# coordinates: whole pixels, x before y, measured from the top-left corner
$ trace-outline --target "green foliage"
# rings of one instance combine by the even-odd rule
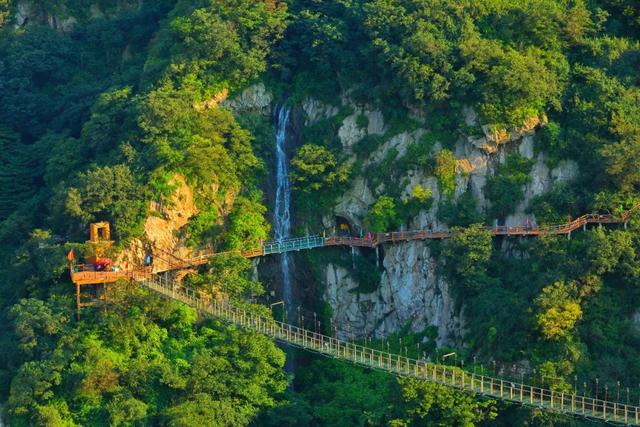
[[[399,197],[402,187],[395,165],[398,157],[398,151],[395,147],[391,147],[387,152],[384,158],[379,162],[371,162],[366,168],[363,173],[364,177],[368,180],[370,187],[375,188],[384,185],[385,190],[390,196]]]
[[[293,105],[309,96],[336,104],[341,95],[384,112],[388,134],[368,137],[353,147],[360,163],[392,135],[426,126],[428,132],[399,159],[396,149],[364,172],[371,188],[385,187],[366,221],[372,231],[394,230],[432,203],[427,191],[418,188],[400,204],[407,169],[438,176],[443,197],[438,214],[449,224],[469,225],[483,220],[469,191],[454,200],[455,158],[450,150],[431,158],[435,142],[451,150],[460,137],[462,105],[480,112],[480,123],[510,129],[545,113],[551,122],[536,133],[536,143],[552,167],[567,157],[577,162],[581,173],[571,191],[561,185],[535,199],[532,208],[540,222],[554,222],[583,213],[586,205],[615,215],[634,204],[639,183],[638,10],[633,0],[470,2],[456,0],[288,1],[275,1],[161,0],[150,2],[99,0],[93,2],[105,15],[97,16],[84,1],[28,1],[33,11],[27,26],[17,29],[8,21],[8,1],[0,0],[0,159],[0,243],[2,247],[0,306],[15,329],[1,338],[4,346],[18,351],[0,355],[0,384],[8,399],[11,425],[247,425],[264,409],[277,407],[264,422],[271,425],[389,424],[470,424],[493,418],[493,406],[429,384],[403,384],[399,390],[380,375],[324,361],[298,384],[305,401],[275,402],[284,387],[283,354],[267,340],[208,322],[197,323],[195,312],[133,292],[78,322],[70,322],[71,302],[58,296],[70,291],[64,271],[68,247],[59,241],[84,238],[86,221],[112,220],[118,240],[140,234],[149,199],[169,204],[173,191],[169,177],[180,171],[195,190],[199,214],[185,227],[189,243],[195,247],[209,241],[221,250],[254,247],[269,234],[260,187],[273,141],[268,118],[236,117],[209,101],[229,88],[232,96],[268,71],[275,99],[290,93]],[[604,381],[640,377],[640,344],[632,320],[639,302],[637,286],[640,270],[637,221],[631,220],[628,230],[575,232],[571,239],[505,240],[496,252],[480,226],[455,231],[452,240],[441,244],[447,277],[463,303],[469,331],[466,342],[473,353],[511,362],[528,360],[548,386],[568,392],[572,374],[598,376]],[[301,139],[314,148],[302,160],[305,181],[297,183],[296,204],[314,226],[347,179],[336,133],[351,106],[333,118],[304,129]],[[263,292],[248,276],[250,266],[243,258],[225,257],[212,262],[208,273],[186,279],[185,284],[209,292],[227,292],[239,304]],[[531,164],[511,157],[487,185],[495,216],[506,216],[519,203]],[[381,276],[367,257],[354,261],[361,292],[374,290]],[[506,425],[565,422],[520,415],[500,421]],[[60,31],[49,25],[76,18],[74,29]],[[356,125],[367,127],[366,117],[360,114]],[[409,112],[425,119],[425,125],[411,118]]]
[[[605,146],[602,150],[601,153],[605,160],[607,165],[607,172],[623,191],[631,191],[637,188],[640,183],[640,175],[637,170],[633,165],[637,164],[640,160],[640,144],[638,144],[637,139],[632,142],[621,142]],[[640,126],[637,128],[640,130]]]
[[[1,28],[9,16],[9,0],[0,0],[0,28]]]
[[[314,358],[310,366],[301,369],[295,380],[296,386],[309,404],[309,414],[312,420],[312,425],[334,426],[353,425],[380,425],[388,419],[389,403],[392,387],[392,378],[384,374],[373,371],[365,371],[356,367],[319,358]]]
[[[150,93],[144,101],[142,106],[138,124],[145,135],[144,142],[150,155],[150,167],[157,167],[184,172],[189,182],[202,189],[204,193],[212,197],[216,195],[204,189],[206,183],[217,182],[219,192],[223,193],[230,190],[240,190],[240,176],[262,166],[251,150],[251,137],[246,130],[240,128],[230,112],[217,108],[200,110],[192,107],[198,96],[192,88],[178,89],[165,85]]]
[[[571,141],[580,136],[581,141],[571,153],[580,160],[581,166],[590,170],[593,182],[600,188],[606,186],[615,191],[622,189],[626,191],[633,187],[637,178],[629,165],[635,161],[635,143],[637,139],[639,118],[637,106],[638,88],[625,85],[624,71],[621,76],[609,76],[604,70],[588,66],[576,65],[574,82],[569,94],[572,100],[568,107],[571,111],[571,118],[566,133],[566,138]],[[620,52],[613,55],[614,58],[624,53]]]
[[[390,421],[389,425],[395,427],[405,427],[422,425],[429,426],[451,425],[468,426],[473,426],[483,421],[495,419],[497,413],[495,402],[491,400],[479,400],[465,393],[434,383],[407,378],[398,380],[401,393],[398,397],[401,402],[400,409],[402,416]]]
[[[192,88],[176,89],[170,86],[163,86],[149,94],[142,104],[139,125],[144,134],[145,151],[149,152],[146,162],[151,163],[146,167],[157,167],[160,172],[151,176],[165,176],[167,171],[178,171],[184,174],[188,182],[199,191],[197,200],[200,211],[197,216],[191,219],[188,228],[188,243],[195,246],[199,242],[217,240],[220,232],[224,229],[226,242],[222,246],[233,249],[256,247],[260,240],[266,240],[269,229],[264,218],[265,208],[261,201],[262,194],[254,189],[256,184],[252,179],[262,174],[263,164],[255,155],[252,149],[252,136],[239,126],[230,112],[217,108],[193,108],[192,104],[198,96]],[[219,208],[230,198],[236,200],[224,228]],[[166,186],[155,185],[155,193],[160,197],[167,192]],[[236,196],[239,192],[247,195]],[[155,179],[152,184],[161,182]]]
[[[258,199],[241,196],[234,202],[234,207],[228,218],[228,226],[225,235],[226,246],[230,249],[254,249],[261,246],[261,244],[267,240],[270,230],[270,226],[265,218],[266,208]]]
[[[111,167],[97,167],[78,175],[77,185],[68,189],[64,198],[64,212],[76,219],[85,223],[98,220],[109,220],[114,226],[117,238],[125,239],[131,236],[139,235],[146,212],[143,196],[143,189],[134,179],[131,171],[126,165],[118,165]]]
[[[244,112],[240,114],[236,113],[235,117],[239,125],[250,132],[253,137],[252,142],[253,151],[259,159],[267,160],[272,158],[275,150],[275,130],[271,118],[262,114],[250,112]],[[262,172],[266,174],[266,169]]]
[[[633,232],[620,230],[608,231],[596,229],[585,233],[576,233],[571,240],[555,237],[511,243],[500,251],[492,251],[486,272],[477,275],[483,286],[464,292],[465,314],[473,318],[468,337],[471,347],[483,350],[500,360],[515,362],[524,358],[531,361],[538,373],[537,377],[528,381],[542,382],[558,391],[569,392],[574,374],[581,378],[607,377],[610,385],[627,369],[636,370],[628,364],[637,360],[637,355],[627,347],[626,340],[635,341],[624,328],[630,327],[623,312],[632,313],[635,302],[612,303],[612,298],[628,298],[636,302],[636,292],[630,282],[623,278],[637,277],[638,260],[632,248],[635,244],[629,239]],[[495,300],[510,308],[502,312],[495,310]],[[445,248],[443,252],[448,263],[452,252]]]
[[[579,322],[577,334],[588,352],[576,369],[579,375],[597,376],[612,381],[619,377],[623,378],[627,376],[635,378],[640,372],[637,364],[640,358],[637,352],[638,338],[632,322],[628,316],[631,304],[620,304],[619,301],[628,298],[629,293],[605,286],[596,298],[589,299],[583,306],[583,320]]]
[[[159,40],[145,66],[147,73],[155,75],[164,73],[176,81],[185,81],[196,82],[206,94],[212,95],[224,88],[237,89],[254,79],[266,69],[266,58],[269,53],[271,45],[281,37],[285,26],[286,6],[284,2],[263,0],[259,1],[242,0],[227,4],[212,0],[201,0],[196,2],[184,1],[177,2],[168,26],[159,36]]]
[[[359,114],[356,118],[356,124],[358,128],[367,128],[369,124],[369,119],[367,115],[363,114]]]
[[[149,185],[150,189],[157,198],[160,203],[175,206],[175,200],[173,198],[175,190],[179,188],[180,184],[176,178],[172,173],[166,171],[161,168],[154,171],[149,178]]]
[[[455,190],[456,182],[455,183],[456,165],[456,160],[454,155],[450,150],[444,149],[436,153],[435,162],[434,175],[438,178],[442,194],[446,195],[448,198],[452,197]]]
[[[211,204],[208,205],[189,220],[186,231],[187,235],[186,243],[192,247],[196,246],[202,242],[211,242],[214,238],[218,236],[221,228],[220,223],[220,214],[217,206]]]
[[[418,202],[422,204],[426,204],[432,201],[432,193],[431,189],[422,187],[421,185],[416,185],[412,191],[412,198]]]
[[[312,418],[310,406],[304,399],[295,394],[287,396],[287,400],[280,405],[273,408],[262,413],[255,425],[262,427],[290,427],[307,426],[311,425]]]
[[[542,114],[549,108],[560,109],[560,99],[569,70],[568,60],[560,53],[545,51],[535,47],[529,47],[523,51],[501,46],[500,42],[485,40],[475,37],[468,40],[461,46],[463,55],[468,62],[472,71],[479,75],[481,97],[480,110],[482,114],[490,123],[501,124],[521,125],[528,119]]]
[[[22,300],[11,312],[19,355],[2,357],[2,384],[7,392],[9,375],[15,378],[10,397],[12,425],[105,425],[160,424],[175,425],[195,419],[190,410],[207,409],[207,423],[226,424],[229,408],[234,408],[235,424],[247,425],[261,409],[275,405],[274,396],[284,389],[283,354],[268,341],[242,336],[217,324],[195,324],[195,314],[178,307],[169,316],[166,304],[136,295],[113,300],[107,311],[100,312],[87,323],[69,323],[70,305],[54,296],[69,291],[64,272],[68,247],[58,244],[63,238],[84,238],[87,221],[110,220],[119,241],[141,234],[149,199],[171,205],[175,184],[170,183],[176,172],[181,172],[195,191],[200,213],[187,228],[192,245],[213,241],[221,247],[238,248],[257,245],[268,233],[261,193],[255,190],[263,165],[254,154],[252,136],[239,126],[230,112],[217,108],[202,107],[202,101],[223,87],[239,88],[266,68],[265,56],[283,28],[284,4],[272,2],[223,5],[218,2],[180,2],[170,14],[173,2],[161,1],[142,4],[101,0],[96,3],[106,16],[90,19],[88,8],[75,2],[38,3],[37,12],[54,20],[71,15],[79,21],[67,34],[40,25],[37,13],[26,28],[16,31],[7,28],[0,40],[0,88],[7,96],[0,108],[1,140],[6,166],[0,179],[5,181],[0,226],[1,242],[12,240],[0,269],[7,283],[0,290],[3,307],[22,296],[53,297],[46,303],[36,299]],[[241,302],[263,291],[260,285],[247,279],[247,260],[219,259],[211,268],[212,285]],[[210,368],[209,380],[197,377],[204,367]],[[225,31],[208,33],[208,24]],[[235,378],[231,383],[222,377],[227,372]],[[77,245],[76,256],[81,257],[84,251]],[[227,218],[221,218],[220,211],[231,212]],[[53,232],[36,230],[41,224]],[[225,62],[215,56],[223,52]],[[198,398],[202,392],[210,402]]]
[[[434,134],[425,134],[420,141],[408,146],[406,153],[401,160],[399,167],[403,170],[408,170],[413,168],[425,171],[425,173],[432,173],[434,168],[434,164],[432,156],[432,150],[435,139]]]
[[[491,216],[499,218],[503,218],[514,211],[517,206],[524,198],[523,190],[523,186],[530,182],[529,173],[534,161],[521,157],[518,153],[507,157],[505,163],[499,166],[496,175],[491,177],[487,181],[487,193],[488,197],[491,202]]]
[[[48,187],[54,188],[62,183],[70,184],[73,178],[72,171],[77,171],[82,169],[85,165],[85,159],[90,157],[90,152],[87,145],[80,139],[71,137],[65,133],[47,133],[37,142],[36,146],[39,156],[46,160],[46,164],[44,167],[44,174],[42,178]],[[74,156],[69,154],[74,152]]]
[[[457,200],[446,199],[441,201],[438,208],[438,213],[441,219],[450,225],[466,227],[472,224],[482,223],[484,219],[483,215],[478,211],[476,199],[471,191],[469,190],[458,197]]]
[[[65,125],[71,125],[70,120],[78,119],[77,111],[61,112],[60,116],[55,117],[65,104],[70,102],[70,97],[94,92],[100,89],[95,87],[79,87],[64,94],[74,78],[81,81],[80,76],[74,76],[74,72],[82,71],[78,56],[72,52],[77,46],[67,38],[48,28],[38,27],[25,33],[22,38],[3,30],[3,36],[0,42],[0,55],[3,59],[0,71],[0,89],[5,100],[0,108],[0,122],[15,125],[19,133],[34,138],[48,130],[59,130]],[[85,105],[74,103],[75,109],[87,108]],[[51,128],[46,125],[53,122]]]
[[[385,196],[380,196],[371,208],[365,219],[365,223],[371,232],[377,232],[394,231],[401,225],[401,220],[396,210],[396,203],[391,197]]]
[[[224,327],[215,321],[196,322],[196,314],[190,309],[145,295],[136,290],[119,289],[114,296],[116,305],[95,313],[89,323],[71,321],[72,308],[70,299],[53,299],[46,302],[31,299],[23,300],[12,309],[17,338],[20,343],[20,357],[28,357],[29,361],[21,363],[11,386],[8,407],[12,425],[52,423],[46,425],[98,425],[141,424],[192,425],[197,421],[219,425],[247,425],[260,411],[276,404],[272,396],[285,390],[284,355],[269,339]]]
[[[432,190],[426,186],[426,188],[420,185],[416,185],[412,190],[411,196],[403,202],[404,206],[403,213],[404,211],[405,222],[409,222],[413,218],[418,215],[421,210],[427,210],[431,208],[433,201]]]
[[[560,106],[561,93],[568,77],[568,61],[561,51],[567,44],[581,42],[591,27],[590,13],[582,2],[566,6],[550,0],[536,8],[523,1],[510,4],[494,2],[477,6],[458,1],[424,0],[376,0],[363,5],[353,2],[335,5],[322,5],[307,1],[294,2],[292,6],[294,21],[290,30],[292,41],[285,45],[287,56],[293,51],[300,54],[300,59],[286,56],[285,64],[305,72],[307,77],[332,75],[344,87],[353,88],[352,96],[379,103],[382,98],[386,103],[446,107],[469,97],[478,105],[489,122],[521,125],[523,120]],[[375,64],[364,71],[357,66],[361,63]],[[567,36],[561,33],[566,22]],[[361,71],[356,80],[355,69]],[[331,78],[315,79],[331,82]]]
[[[379,289],[381,280],[381,270],[376,265],[375,260],[370,260],[371,257],[361,256],[357,256],[351,260],[351,265],[345,265],[349,269],[358,284],[357,288],[348,290],[351,292],[355,292],[365,294],[372,293]]]
[[[91,115],[88,121],[84,125],[82,129],[82,138],[93,152],[96,157],[106,157],[110,150],[116,149],[120,143],[125,142],[133,138],[132,131],[136,129],[134,118],[132,111],[134,107],[132,99],[132,87],[126,87],[102,93],[91,109]]]
[[[575,284],[562,282],[557,282],[542,289],[542,293],[536,298],[535,303],[538,307],[540,313],[536,315],[536,321],[542,335],[547,339],[558,339],[568,334],[573,328],[575,324],[582,316],[582,311],[580,306],[576,299],[577,290]]]
[[[368,134],[359,141],[353,145],[352,149],[357,155],[361,157],[365,157],[376,151],[384,142],[384,138],[382,136],[373,134]]]
[[[15,331],[18,342],[18,350],[25,356],[31,358],[51,352],[56,339],[59,338],[69,320],[63,313],[55,312],[51,307],[46,305],[44,301],[35,299],[21,299],[19,303],[12,307],[10,314],[14,323]],[[60,302],[53,300],[51,306]]]
[[[208,272],[201,278],[201,282],[208,294],[213,294],[221,292],[235,300],[240,301],[244,301],[250,298],[261,295],[264,291],[261,284],[252,280],[249,278],[252,268],[251,261],[238,254],[223,254],[218,256],[212,257],[208,265]]]
[[[589,264],[588,271],[592,274],[599,276],[605,274],[610,273],[616,270],[621,270],[622,275],[622,279],[626,284],[640,273],[637,269],[638,267],[638,258],[634,250],[635,243],[631,234],[620,230],[613,231],[608,233],[601,229],[590,232],[587,237],[584,252]]]
[[[566,222],[570,214],[574,219],[582,212],[578,209],[577,200],[571,186],[563,183],[556,183],[551,191],[535,197],[531,203],[530,212],[534,214],[538,222],[542,224],[558,224]]]
[[[331,208],[335,199],[348,184],[349,179],[356,173],[349,164],[342,160],[338,154],[342,148],[336,135],[344,118],[352,113],[352,108],[343,106],[336,117],[322,120],[310,126],[305,127],[301,139],[308,143],[299,148],[291,162],[292,169],[290,175],[290,179],[294,184],[296,190],[293,194],[294,204],[299,212],[299,217],[305,221],[309,227],[316,227],[320,220],[320,216]]]
[[[36,179],[40,168],[33,147],[27,146],[21,143],[19,135],[4,128],[0,127],[0,161],[3,165],[0,175],[0,222],[7,218],[10,214],[16,210],[23,201],[32,197],[37,190]]]
[[[549,158],[547,162],[550,166],[556,166],[560,159],[561,159],[569,154],[570,142],[565,139],[560,125],[556,122],[550,122],[538,131],[535,136],[536,147],[537,151],[542,151],[548,154]]]
[[[328,150],[325,147],[311,144],[304,144],[296,153],[294,157],[291,161],[292,170],[290,178],[296,187],[301,191],[312,192],[330,189],[337,185],[346,183],[350,174],[347,165],[338,165],[337,161],[334,155]]]
[[[304,425],[340,426],[345,425],[388,425],[397,426],[432,425],[471,425],[495,418],[496,414],[495,402],[478,400],[471,396],[433,383],[407,379],[400,379],[396,381],[384,374],[324,359],[313,358],[309,366],[300,368],[295,380],[296,388],[308,403],[304,404],[296,401],[289,408],[298,414]],[[282,411],[275,412],[270,411],[270,421],[258,425],[293,425],[286,422],[288,418]]]
[[[442,253],[447,271],[455,285],[460,288],[471,291],[483,286],[487,280],[487,276],[486,272],[492,251],[492,239],[491,232],[485,229],[482,224],[475,224],[465,228],[453,228],[451,237],[446,243]]]
[[[28,236],[21,246],[11,252],[7,252],[6,262],[11,264],[11,269],[8,269],[5,278],[6,288],[1,289],[7,301],[16,300],[27,291],[32,295],[46,296],[46,290],[60,281],[61,276],[67,267],[66,252],[69,248],[56,244],[56,240],[50,231],[35,229]]]
[[[608,192],[604,191],[595,194],[593,198],[593,209],[598,211],[605,212],[615,215],[620,215],[625,211],[634,207],[637,202],[636,196],[632,194],[621,192]]]
[[[294,100],[299,101],[310,95],[317,96],[326,101],[334,101],[346,81],[357,81],[357,77],[362,75],[361,70],[351,67],[364,57],[357,49],[348,49],[362,39],[361,16],[362,5],[356,2],[340,3],[322,3],[303,0],[290,3],[290,11],[292,18],[287,29],[287,33],[276,54],[283,69],[294,71]],[[342,70],[346,73],[336,78],[335,74],[336,70]],[[329,78],[316,78],[319,76],[332,76]]]
[[[405,3],[398,1],[376,0],[367,5],[365,9],[366,15],[364,24],[373,46],[380,57],[388,65],[389,69],[397,72],[392,81],[394,85],[400,89],[403,96],[416,101],[424,101],[428,100],[441,101],[449,98],[452,92],[473,80],[473,76],[468,73],[455,58],[455,43],[462,35],[465,22],[463,14],[456,13],[457,6],[454,2],[434,1],[412,1]]]

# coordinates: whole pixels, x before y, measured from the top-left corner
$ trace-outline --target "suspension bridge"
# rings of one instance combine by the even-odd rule
[[[325,335],[254,313],[234,306],[227,301],[201,297],[198,293],[185,289],[165,275],[154,275],[147,277],[139,277],[139,282],[143,287],[160,295],[190,306],[202,314],[215,317],[240,328],[262,334],[282,343],[367,368],[379,370],[398,376],[409,377],[432,382],[481,396],[534,408],[608,422],[629,425],[640,425],[640,407],[608,400],[599,399],[573,393],[567,393],[469,372],[457,367],[436,364],[364,346]]]
[[[89,266],[77,265],[71,267],[71,278],[78,288],[78,308],[81,304],[79,287],[84,284],[111,283],[124,279],[135,281],[148,290],[195,308],[202,314],[215,317],[244,329],[263,334],[282,343],[372,369],[380,370],[395,375],[415,378],[436,383],[477,395],[535,408],[597,420],[628,425],[640,425],[640,407],[606,399],[600,399],[577,394],[576,390],[568,393],[470,372],[457,367],[446,366],[387,352],[322,334],[233,306],[230,302],[203,296],[184,288],[177,282],[169,278],[167,272],[206,264],[211,257],[227,253],[235,253],[249,258],[322,247],[337,246],[363,247],[374,248],[381,244],[433,239],[446,239],[452,234],[448,231],[419,230],[415,231],[378,233],[362,237],[333,236],[327,237],[316,235],[265,243],[260,248],[237,252],[200,253],[188,259],[182,259],[166,251],[156,250],[155,257],[163,257],[167,267],[153,271],[150,267],[108,272],[93,271]],[[514,236],[569,235],[572,231],[594,224],[626,224],[639,205],[617,216],[609,214],[587,214],[564,224],[548,226],[499,226],[486,229],[494,236]]]

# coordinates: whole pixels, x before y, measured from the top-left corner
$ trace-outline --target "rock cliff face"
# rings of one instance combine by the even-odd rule
[[[383,337],[408,325],[413,331],[422,331],[433,325],[437,330],[436,342],[439,346],[444,345],[461,344],[464,330],[464,322],[455,309],[449,286],[437,270],[437,261],[431,254],[430,248],[420,241],[405,244],[385,247],[385,252],[381,282],[377,290],[367,295],[351,291],[358,286],[344,268],[331,264],[327,265],[325,271],[326,290],[325,295],[326,301],[333,307],[333,321],[345,338],[350,334],[359,337],[367,335]]]
[[[14,24],[17,29],[34,23],[45,24],[56,30],[63,32],[70,32],[77,23],[77,19],[73,16],[63,17],[57,14],[53,14],[46,11],[35,2],[27,1],[18,1],[16,7],[14,17]]]
[[[225,100],[220,104],[234,112],[244,112],[248,111],[256,113],[269,115],[271,111],[271,107],[273,100],[272,94],[268,91],[263,83],[258,83],[247,88],[238,96],[230,100]]]
[[[125,10],[135,10],[141,7],[143,0],[122,0],[114,2],[105,10],[104,2],[96,1],[79,2],[64,0],[58,0],[54,2],[45,2],[41,0],[17,0],[13,9],[12,21],[15,28],[20,28],[34,24],[47,25],[53,29],[66,33],[72,32],[76,26],[92,19],[108,18]]]
[[[353,291],[359,286],[344,267],[329,263],[324,268],[324,298],[333,308],[333,321],[345,334],[385,336],[409,324],[411,330],[418,332],[429,326],[437,327],[437,345],[462,345],[464,332],[464,307],[458,311],[451,292],[451,286],[440,271],[428,245],[423,241],[384,246],[383,269],[380,285],[373,293],[365,294]],[[530,173],[530,183],[523,188],[524,199],[513,213],[506,218],[507,225],[523,224],[527,219],[535,224],[535,217],[525,212],[535,196],[550,190],[555,182],[572,180],[578,174],[575,163],[565,162],[552,169],[546,166],[544,153],[535,154],[533,137],[536,128],[546,123],[546,117],[531,119],[521,127],[507,131],[490,133],[488,127],[483,127],[484,136],[480,138],[460,136],[453,151],[456,157],[456,180],[455,199],[470,189],[480,209],[485,210],[490,204],[485,195],[486,179],[496,173],[498,164],[505,162],[506,153],[517,151],[524,157],[535,161]],[[411,144],[419,144],[428,127],[428,117],[419,117],[425,127],[388,136],[383,114],[377,111],[356,106],[353,113],[344,119],[336,135],[342,144],[345,153],[352,153],[352,147],[368,135],[384,135],[382,144],[362,161],[364,166],[380,164],[392,148],[401,158]],[[384,194],[384,187],[373,188],[364,176],[357,176],[337,200],[332,213],[323,217],[324,227],[331,227],[336,215],[347,219],[356,231],[363,230],[363,219],[378,195]],[[437,179],[418,170],[410,170],[401,178],[406,184],[400,197],[408,198],[416,184],[432,191],[433,203],[429,209],[420,211],[409,224],[411,228],[443,230],[448,227],[438,219],[438,207],[441,195]],[[336,115],[339,108],[308,99],[303,106],[307,125]],[[464,112],[466,125],[477,125],[477,115],[468,107]],[[443,148],[436,142],[432,148],[432,155]],[[349,104],[348,100],[342,99],[342,105]],[[351,155],[350,162],[355,162],[355,155]],[[363,116],[368,120],[357,120]]]
[[[184,241],[183,232],[190,218],[198,213],[195,203],[193,190],[186,182],[182,176],[177,175],[168,183],[175,186],[171,204],[161,205],[153,202],[150,208],[151,213],[144,223],[144,239],[134,239],[129,246],[120,256],[119,263],[123,265],[127,263],[140,265],[143,260],[148,242],[154,246],[154,269],[164,269],[169,263],[178,261],[171,254],[183,259],[189,258],[192,254],[191,249],[186,246]]]

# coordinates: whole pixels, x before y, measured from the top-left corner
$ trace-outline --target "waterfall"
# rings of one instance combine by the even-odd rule
[[[276,192],[274,214],[274,224],[275,240],[280,241],[286,238],[290,237],[291,229],[290,202],[291,198],[290,184],[288,178],[288,166],[286,150],[287,128],[289,120],[290,109],[283,105],[278,112],[278,117],[276,135]],[[294,322],[293,298],[291,286],[291,277],[289,263],[289,254],[286,252],[280,255],[280,264],[282,272],[283,302],[284,301],[287,318],[289,322]]]

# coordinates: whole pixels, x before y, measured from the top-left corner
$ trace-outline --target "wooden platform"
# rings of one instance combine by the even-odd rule
[[[151,277],[152,273],[151,269],[144,269],[122,270],[116,272],[110,271],[96,271],[89,265],[81,265],[72,266],[71,271],[71,279],[74,284],[81,285],[102,284],[113,283],[123,279],[131,280],[132,279],[141,279],[147,277]]]

